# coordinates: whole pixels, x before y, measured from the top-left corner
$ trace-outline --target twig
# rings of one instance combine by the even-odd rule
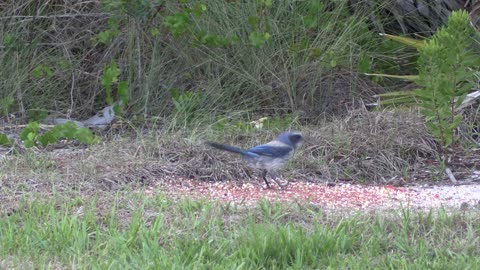
[[[68,13],[66,14],[53,15],[33,16],[24,16],[16,15],[10,16],[0,17],[0,20],[19,19],[27,20],[42,19],[66,18],[79,17],[99,17],[110,16],[113,14],[109,13],[84,13],[72,14]]]
[[[452,172],[450,169],[451,168],[447,168],[446,167],[445,172],[449,178],[453,183],[457,183],[457,181]]]

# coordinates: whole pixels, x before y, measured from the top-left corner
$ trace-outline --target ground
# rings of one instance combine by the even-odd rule
[[[6,160],[2,182],[4,197],[7,199],[21,188],[23,193],[26,185],[30,187],[26,190],[50,193],[54,190],[78,189],[90,194],[103,191],[110,194],[116,190],[125,188],[143,192],[149,196],[163,192],[172,198],[190,198],[251,206],[264,199],[271,201],[307,203],[328,210],[342,209],[355,210],[369,210],[408,207],[414,209],[426,209],[433,207],[445,206],[465,209],[480,206],[480,171],[470,169],[467,174],[463,173],[463,179],[456,183],[446,181],[440,182],[425,181],[409,183],[399,186],[392,184],[357,184],[353,182],[330,182],[326,179],[316,179],[310,182],[303,179],[290,179],[287,187],[283,189],[271,181],[271,189],[267,189],[262,179],[242,179],[219,181],[208,179],[200,179],[192,173],[190,178],[178,176],[178,171],[169,172],[169,166],[160,165],[156,158],[138,158],[138,152],[127,143],[108,144],[86,148],[71,147],[56,149],[35,150],[30,154],[14,157],[4,151],[2,159]],[[206,148],[198,152],[207,152]],[[179,168],[183,165],[173,165]]]
[[[387,209],[391,208],[406,207],[417,209],[427,209],[431,207],[460,207],[464,209],[471,207],[480,207],[480,184],[456,185],[442,185],[438,186],[426,185],[420,185],[401,187],[395,187],[391,185],[377,185],[371,186],[356,184],[337,184],[315,183],[300,181],[292,181],[286,188],[282,189],[274,185],[269,189],[257,183],[246,182],[240,183],[236,181],[218,182],[202,182],[185,179],[177,179],[166,181],[159,181],[145,190],[146,195],[154,194],[156,190],[160,190],[175,198],[185,196],[197,199],[217,200],[223,202],[249,206],[256,205],[258,201],[265,199],[271,201],[292,201],[311,204],[329,210],[337,209],[364,210]],[[480,172],[475,172],[471,178],[480,178]]]
[[[216,180],[208,174],[222,170],[217,176],[230,176],[245,169],[241,160],[211,154],[197,142],[188,145],[172,146],[173,152],[160,143],[153,147],[144,141],[126,141],[119,140],[88,146],[65,144],[42,149],[32,148],[18,154],[6,151],[0,158],[0,217],[0,269],[93,269],[249,269],[339,269],[402,269],[409,264],[414,269],[450,268],[473,269],[479,264],[478,235],[480,228],[479,212],[480,172],[471,170],[454,185],[449,182],[425,181],[391,184],[359,184],[352,180],[330,182],[319,177],[309,181],[302,177],[290,177],[293,166],[286,169],[282,182],[289,180],[289,184],[283,189],[271,182],[272,189],[265,188],[263,180],[251,177]],[[302,166],[301,160],[293,160],[291,165]],[[437,208],[432,211],[420,211],[431,207]]]

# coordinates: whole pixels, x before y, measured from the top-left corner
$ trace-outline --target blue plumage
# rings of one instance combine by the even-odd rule
[[[303,136],[298,132],[284,132],[277,137],[277,139],[265,144],[259,145],[246,150],[231,146],[212,142],[208,142],[209,145],[218,149],[240,154],[244,159],[254,166],[263,170],[262,176],[268,188],[270,187],[266,177],[268,173],[273,174],[279,171],[288,161],[294,154],[303,141]]]

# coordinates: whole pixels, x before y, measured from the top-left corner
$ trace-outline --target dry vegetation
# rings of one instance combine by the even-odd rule
[[[61,145],[31,152],[23,157],[4,157],[1,167],[4,174],[15,178],[14,182],[18,185],[20,176],[34,181],[49,182],[41,179],[32,178],[43,177],[42,172],[59,179],[67,185],[90,185],[107,188],[115,187],[121,183],[144,181],[166,177],[177,177],[206,181],[247,180],[254,177],[258,177],[258,173],[236,156],[210,149],[203,143],[207,140],[215,140],[246,148],[269,140],[277,136],[275,132],[263,130],[253,130],[242,135],[228,136],[208,130],[203,132],[165,134],[160,131],[154,134],[144,134],[131,139],[112,140],[86,149],[64,145],[65,149],[58,149]],[[432,160],[435,156],[435,145],[420,119],[414,112],[402,111],[369,112],[364,110],[355,110],[343,119],[334,120],[318,127],[310,127],[302,128],[306,142],[284,173],[285,177],[314,182],[348,180],[380,183],[396,176],[414,178],[416,172],[421,169],[427,159]]]

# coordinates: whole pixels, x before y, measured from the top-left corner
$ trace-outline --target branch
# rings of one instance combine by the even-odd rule
[[[107,17],[113,15],[110,13],[80,13],[76,14],[65,14],[53,15],[33,16],[24,16],[16,15],[12,16],[0,17],[0,20],[21,19],[25,20],[42,19],[47,19],[64,18],[85,17]]]

